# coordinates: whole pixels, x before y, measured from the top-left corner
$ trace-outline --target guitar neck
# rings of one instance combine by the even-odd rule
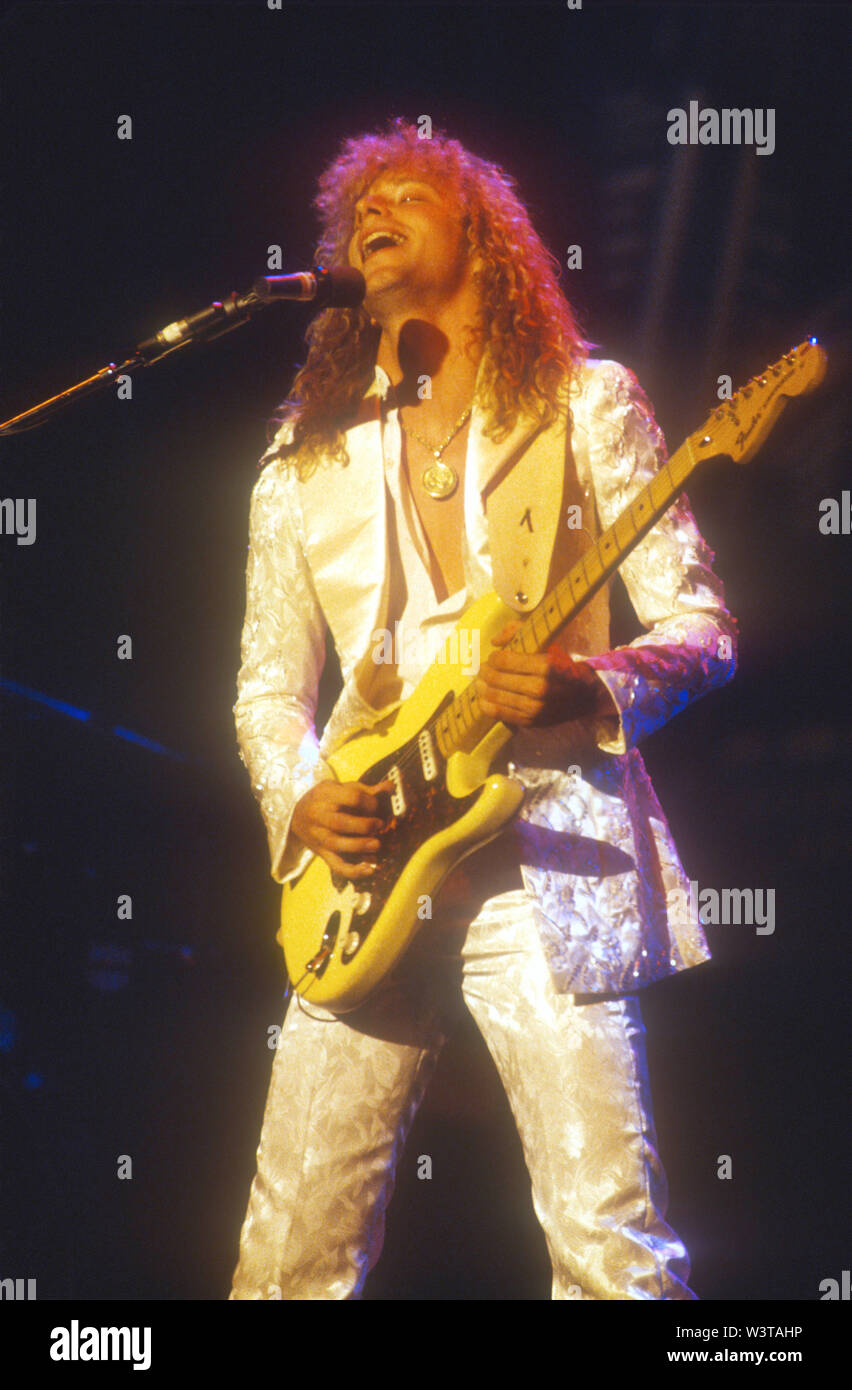
[[[618,569],[624,559],[668,509],[684,488],[697,463],[690,436],[582,558],[524,621],[508,645],[508,649],[531,654],[540,652],[550,643],[556,633],[573,619],[590,599]],[[482,736],[498,721],[480,712],[475,686],[472,681],[435,720],[434,727],[439,748],[445,757],[468,743],[472,733]]]
[[[573,619],[590,599],[617,570],[624,559],[668,509],[683,489],[697,462],[688,439],[578,562],[522,624],[509,646],[513,649],[529,653],[537,653],[544,649],[559,630]]]

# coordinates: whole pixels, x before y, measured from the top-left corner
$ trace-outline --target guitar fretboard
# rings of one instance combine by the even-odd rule
[[[578,562],[524,621],[508,645],[508,649],[533,654],[544,649],[560,629],[572,620],[589,600],[615,572],[628,554],[668,509],[683,489],[690,474],[697,465],[690,436]],[[474,730],[479,738],[498,721],[480,711],[475,687],[472,681],[430,724],[441,753],[446,758],[465,744]]]

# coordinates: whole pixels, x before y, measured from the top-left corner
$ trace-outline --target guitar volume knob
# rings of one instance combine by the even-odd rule
[[[341,949],[341,955],[344,961],[350,960],[356,953],[361,943],[361,937],[359,933],[355,931],[349,931],[344,939]]]

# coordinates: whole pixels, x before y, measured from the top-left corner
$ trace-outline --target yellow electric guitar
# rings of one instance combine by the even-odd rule
[[[513,730],[480,712],[473,684],[456,655],[471,651],[472,633],[476,631],[484,661],[500,628],[519,616],[492,592],[471,605],[412,694],[381,723],[351,737],[326,759],[339,781],[393,782],[390,823],[375,872],[356,883],[335,873],[316,854],[299,877],[285,885],[279,936],[293,988],[306,999],[340,1014],[356,1008],[394,967],[429,914],[424,908],[461,860],[497,835],[520,808],[525,792],[519,781],[490,770]],[[744,464],[757,452],[789,397],[804,394],[819,385],[827,368],[824,350],[812,339],[799,345],[715,409],[701,429],[692,434],[597,542],[522,623],[509,646],[528,653],[540,652],[607,580],[682,491],[691,472],[706,459],[723,456]]]

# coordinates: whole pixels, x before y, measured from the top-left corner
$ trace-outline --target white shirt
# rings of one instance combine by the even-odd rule
[[[428,563],[428,543],[409,485],[402,468],[402,433],[398,407],[386,408],[391,383],[384,370],[377,365],[374,384],[382,401],[381,422],[382,447],[388,500],[393,522],[390,533],[392,571],[400,566],[405,593],[402,598],[399,584],[393,584],[387,638],[382,644],[382,634],[374,634],[373,660],[386,660],[392,655],[392,665],[402,682],[401,699],[408,697],[473,599],[469,582],[441,602],[437,598]],[[464,531],[462,541],[465,574],[469,575],[473,562]],[[460,652],[462,663],[475,654]]]

